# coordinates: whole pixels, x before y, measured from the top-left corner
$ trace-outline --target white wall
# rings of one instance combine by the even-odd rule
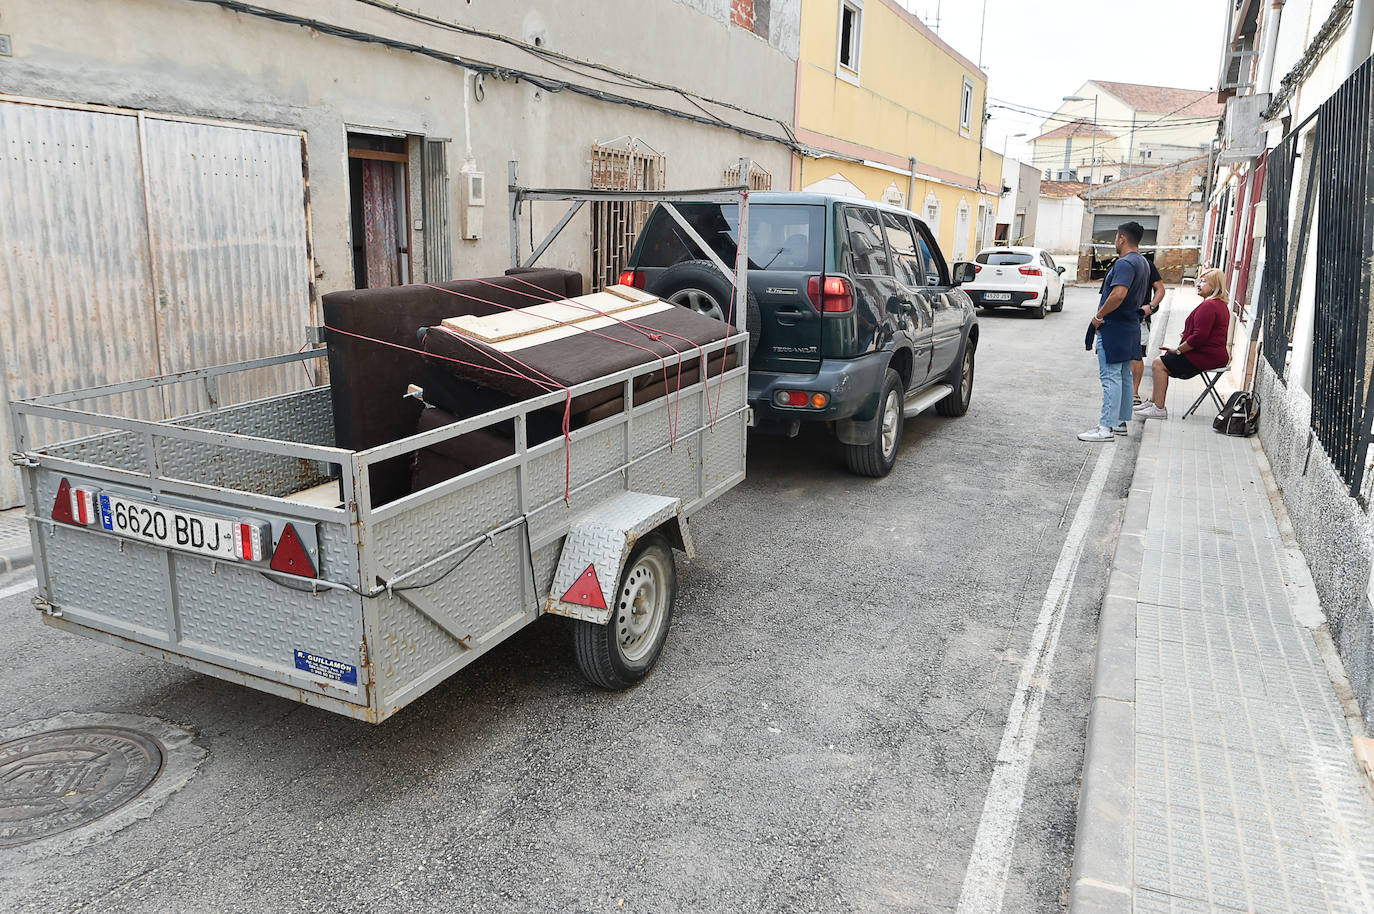
[[[1035,229],[1035,245],[1056,254],[1076,253],[1081,239],[1084,217],[1084,202],[1080,197],[1057,198],[1041,196],[1039,200],[1039,209]]]

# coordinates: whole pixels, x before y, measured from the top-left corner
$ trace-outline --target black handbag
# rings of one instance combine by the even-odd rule
[[[1238,391],[1231,394],[1225,402],[1221,411],[1213,420],[1213,429],[1220,433],[1237,437],[1249,437],[1256,433],[1261,410],[1260,401],[1257,395],[1249,391]]]

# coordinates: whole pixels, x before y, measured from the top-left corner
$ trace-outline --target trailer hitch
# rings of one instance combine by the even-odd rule
[[[19,452],[12,452],[9,456],[10,462],[16,466],[30,468],[34,468],[39,466],[40,462],[37,457],[30,454]]]

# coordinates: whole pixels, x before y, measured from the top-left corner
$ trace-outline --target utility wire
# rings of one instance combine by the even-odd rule
[[[811,155],[813,151],[789,137],[783,137],[665,106],[605,92],[575,83],[551,79],[525,70],[482,63],[420,45],[274,10],[234,0],[188,0],[192,2],[214,5],[234,12],[312,29],[323,34],[413,53],[474,72],[503,79],[522,79],[543,90],[553,93],[565,91],[600,101],[653,112],[707,126],[717,127],[766,142],[777,144],[802,155]]]
[[[590,76],[621,87],[644,88],[671,92],[689,99],[694,99],[774,123],[781,123],[777,119],[728,102],[693,93],[673,85],[656,81],[603,64],[585,60],[502,34],[435,17],[382,0],[355,0],[355,2],[387,11],[404,18],[439,28],[503,43],[520,49],[551,63],[558,61],[599,71],[634,82],[618,82],[600,77]],[[591,75],[570,70],[584,76]]]

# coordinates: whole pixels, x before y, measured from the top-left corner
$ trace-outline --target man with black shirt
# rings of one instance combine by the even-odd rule
[[[1133,378],[1133,403],[1138,405],[1142,402],[1138,392],[1143,375],[1143,361],[1146,356],[1152,327],[1151,318],[1157,312],[1165,294],[1165,290],[1161,275],[1151,258],[1145,258],[1150,272],[1147,296],[1150,300],[1140,309],[1141,325],[1141,357],[1132,361],[1131,370]]]

